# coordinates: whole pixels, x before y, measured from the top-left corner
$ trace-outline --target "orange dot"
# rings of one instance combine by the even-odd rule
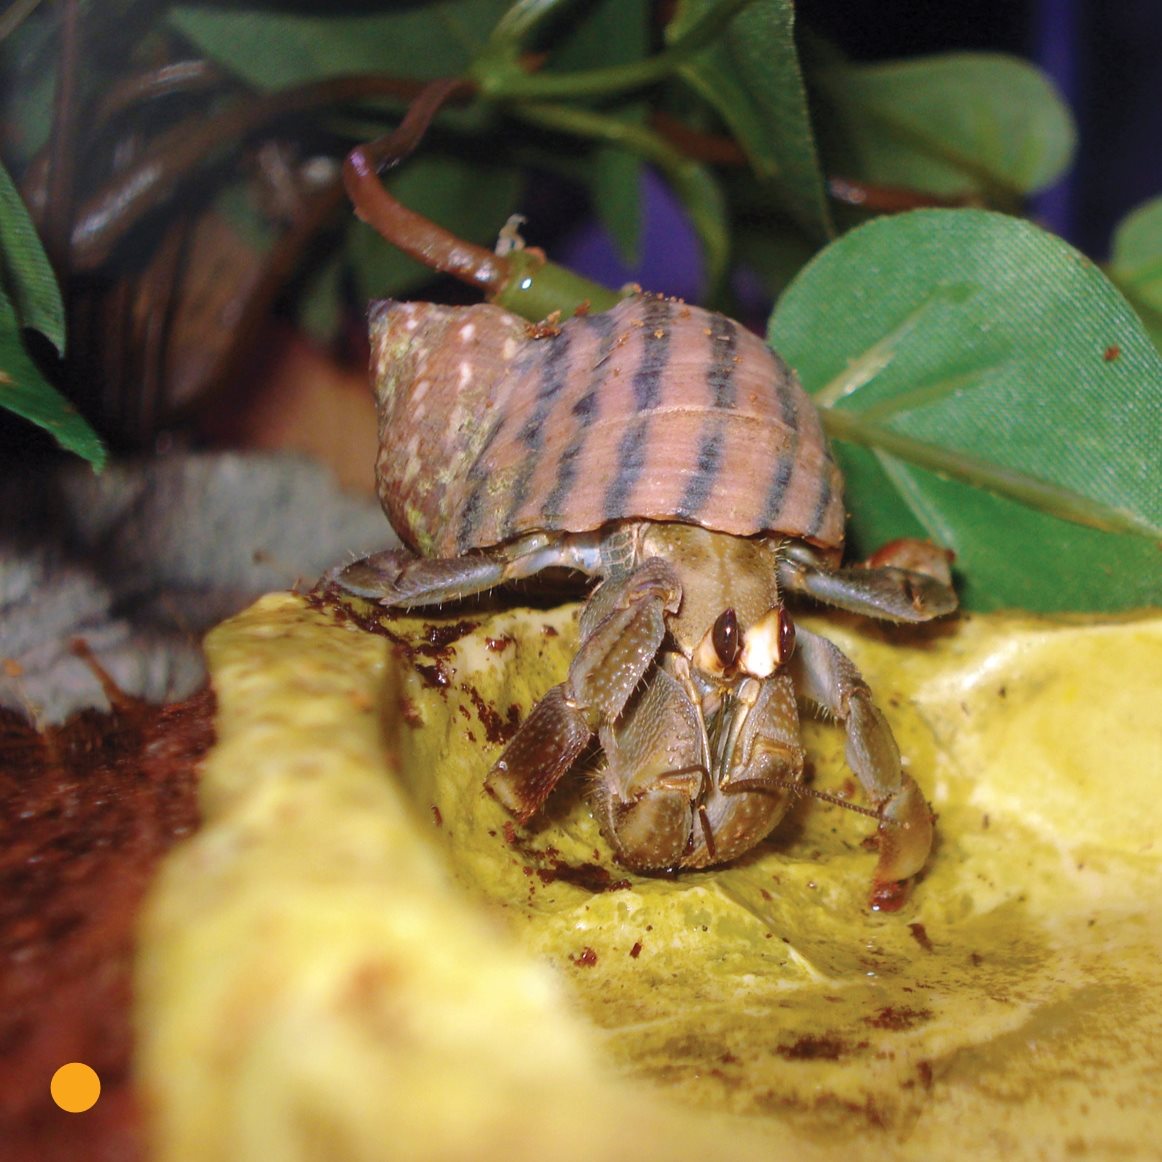
[[[50,1084],[51,1096],[56,1104],[66,1112],[78,1113],[87,1111],[96,1103],[100,1095],[101,1085],[98,1075],[89,1065],[78,1062],[72,1062],[61,1066],[54,1074]]]

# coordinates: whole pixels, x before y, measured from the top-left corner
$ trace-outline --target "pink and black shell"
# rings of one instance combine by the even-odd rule
[[[461,307],[382,301],[371,312],[372,366],[379,416],[378,492],[385,511],[405,544],[426,555],[452,557],[539,530],[589,531],[616,520],[684,521],[742,537],[769,532],[838,551],[844,536],[842,478],[831,456],[817,411],[787,365],[756,336],[721,314],[660,297],[637,295],[605,312],[575,316],[555,327],[536,326],[492,304]]]

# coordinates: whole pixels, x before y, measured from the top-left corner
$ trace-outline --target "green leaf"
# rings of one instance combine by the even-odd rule
[[[487,166],[456,156],[429,153],[414,155],[407,164],[389,176],[388,187],[398,200],[467,241],[491,246],[510,215],[516,210],[523,185],[522,175],[513,168]],[[354,222],[348,234],[348,248],[356,277],[356,291],[361,300],[403,295],[432,280],[434,271],[403,254],[362,222]]]
[[[727,204],[721,187],[712,169],[689,161],[678,169],[667,173],[672,187],[695,229],[702,247],[706,287],[705,296],[712,299],[720,294],[727,275],[730,255],[730,231]]]
[[[813,237],[829,238],[832,228],[793,32],[794,6],[791,0],[755,0],[736,15],[719,42],[697,54],[678,69],[683,77],[722,117],[747,154],[756,174],[775,185],[794,219]],[[715,0],[682,0],[665,33],[671,44],[713,8]]]
[[[630,152],[612,147],[601,147],[594,154],[591,164],[586,167],[593,204],[602,223],[608,231],[624,263],[631,268],[639,262],[642,219],[641,188],[643,169],[641,158]]]
[[[0,404],[49,432],[61,447],[86,459],[99,471],[104,465],[106,454],[100,439],[73,407],[43,376],[24,347],[19,318],[7,296],[0,290]]]
[[[819,87],[848,147],[841,156],[827,158],[828,169],[871,183],[903,187],[948,196],[982,196],[1004,206],[1015,205],[1023,195],[1046,187],[1064,172],[1073,157],[1076,136],[1070,112],[1048,78],[1032,64],[1002,54],[956,53],[945,55],[867,65],[835,64],[819,69],[811,78]]]
[[[649,13],[643,0],[601,0],[577,10],[581,17],[554,43],[546,70],[568,72],[627,63],[645,58],[649,48]],[[642,221],[641,188],[643,165],[641,157],[624,147],[599,147],[581,169],[581,175],[588,185],[591,202],[602,223],[609,232],[623,260],[631,267],[638,262]],[[646,121],[646,106],[639,102],[618,105],[616,116],[641,127]]]
[[[552,51],[545,68],[566,72],[622,64],[644,58],[649,51],[650,15],[646,0],[590,0],[587,4],[573,5],[577,16],[546,47]]]
[[[280,232],[279,226],[262,207],[250,181],[243,176],[240,180],[233,181],[225,185],[214,199],[214,211],[223,215],[245,243],[260,253],[268,252],[277,242]]]
[[[522,119],[557,132],[564,132],[590,141],[611,143],[634,153],[658,167],[670,185],[689,216],[702,246],[709,298],[719,293],[727,271],[730,244],[726,202],[722,189],[711,170],[683,155],[659,135],[627,119],[615,117],[576,105],[523,102],[514,107],[514,113]]]
[[[0,43],[0,74],[5,78],[0,90],[0,113],[4,126],[4,155],[7,162],[19,171],[47,142],[51,128],[58,48],[59,19],[48,4],[41,4],[39,9],[10,36]]]
[[[25,348],[23,331],[29,328],[42,334],[62,356],[65,348],[65,316],[57,282],[23,202],[6,169],[0,165],[0,268],[3,284],[0,288],[0,405],[48,431],[60,446],[81,456],[99,469],[105,464],[105,450],[98,436],[60,393],[45,378]]]
[[[1138,207],[1123,219],[1114,233],[1109,274],[1140,314],[1157,347],[1162,351],[1162,197],[1158,197]]]
[[[740,267],[753,273],[757,277],[768,302],[774,301],[818,250],[799,232],[785,223],[765,227],[743,224],[734,229],[732,239],[734,260],[731,268]]]
[[[1162,361],[1132,310],[1096,267],[1067,244],[1024,221],[982,210],[928,210],[874,220],[831,245],[806,267],[783,295],[770,321],[770,341],[796,368],[823,410],[847,479],[847,504],[859,553],[897,536],[927,536],[955,550],[969,608],[1120,609],[1155,603],[1161,598],[1158,541],[1162,527],[1162,477],[1156,468],[1162,440]],[[1028,506],[1034,503],[1136,533],[1097,531]],[[965,479],[1007,492],[1007,497],[964,483]]]
[[[369,72],[424,79],[462,74],[488,37],[492,27],[509,6],[508,0],[446,0],[438,3],[395,5],[395,10],[371,15],[306,15],[296,12],[274,12],[268,9],[186,5],[175,6],[169,17],[171,25],[210,57],[261,89],[272,90],[333,75]]]
[[[296,297],[296,320],[304,332],[321,347],[326,347],[333,343],[344,321],[343,278],[346,266],[342,248],[337,248],[316,267],[308,272]]]
[[[65,346],[65,328],[64,309],[56,279],[25,206],[6,169],[0,164],[0,262],[2,266],[4,287],[10,298],[20,325],[40,332],[51,342],[59,354],[63,355]]]

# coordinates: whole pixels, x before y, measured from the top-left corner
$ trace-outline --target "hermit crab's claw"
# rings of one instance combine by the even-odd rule
[[[485,781],[486,790],[521,823],[527,823],[541,808],[554,787],[581,754],[591,738],[592,730],[584,714],[577,706],[566,683],[552,688],[535,706],[490,772]]]
[[[877,887],[883,884],[908,880],[922,869],[930,851],[933,839],[933,819],[931,810],[915,781],[906,774],[901,774],[901,788],[888,798],[879,809],[880,823],[876,838],[880,856],[873,876]]]
[[[617,723],[602,724],[601,738],[607,761],[592,794],[594,813],[622,863],[633,870],[646,871],[677,868],[689,851],[696,803],[706,774],[699,722],[693,705],[679,684],[662,669],[654,671],[631,712]]]
[[[953,584],[951,568],[956,554],[951,550],[926,539],[902,537],[886,543],[878,548],[862,563],[862,567],[872,569],[890,567],[927,576],[947,588]]]
[[[809,700],[822,707],[842,723],[847,735],[846,760],[859,780],[879,819],[876,837],[880,857],[873,876],[872,906],[882,911],[898,908],[906,896],[907,882],[924,867],[934,837],[931,811],[915,781],[901,769],[898,748],[889,726],[854,664],[835,646],[826,639],[800,628],[792,665],[798,690]]]

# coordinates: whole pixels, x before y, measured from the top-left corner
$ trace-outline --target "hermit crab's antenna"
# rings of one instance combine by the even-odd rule
[[[884,817],[877,809],[853,802],[843,796],[817,789],[804,783],[789,779],[772,779],[771,782],[799,796],[818,799],[859,814],[875,819],[887,827],[904,826],[899,821]]]

